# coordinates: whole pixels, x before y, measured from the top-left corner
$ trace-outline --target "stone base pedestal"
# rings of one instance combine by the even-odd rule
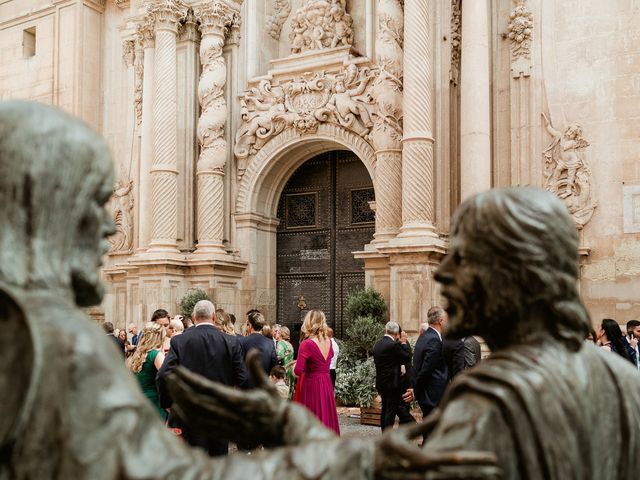
[[[154,259],[147,255],[136,255],[127,261],[104,267],[103,272],[110,287],[103,303],[105,317],[112,319],[116,328],[123,328],[127,325],[134,324],[140,327],[149,320],[154,310],[164,307],[172,316],[180,313],[179,302],[188,290],[198,288],[206,291],[216,306],[236,315],[240,321],[249,304],[244,300],[250,296],[243,293],[242,275],[246,268],[246,263],[229,256],[223,259],[207,259],[183,255],[179,258]]]
[[[366,285],[379,291],[389,304],[389,319],[396,321],[409,333],[418,333],[420,324],[427,321],[427,312],[431,307],[442,303],[438,287],[432,275],[438,266],[446,251],[443,240],[438,239],[438,245],[417,245],[403,246],[397,245],[382,247],[376,252],[365,251],[356,253],[355,257],[365,260]]]

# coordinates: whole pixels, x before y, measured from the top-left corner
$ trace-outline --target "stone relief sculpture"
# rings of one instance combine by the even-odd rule
[[[351,46],[353,42],[353,20],[346,10],[346,0],[309,0],[296,11],[291,21],[291,31],[289,37],[291,45],[291,50],[294,54],[312,50],[318,50],[340,46]]]
[[[135,45],[133,40],[125,40],[123,43],[123,49],[122,53],[123,63],[128,67],[133,65],[135,56]]]
[[[276,0],[273,9],[273,14],[267,17],[265,24],[266,32],[274,39],[279,41],[280,38],[282,27],[289,16],[291,11],[291,0]]]
[[[135,75],[134,94],[134,108],[136,119],[136,124],[141,125],[142,119],[143,93],[144,58],[144,52],[143,43],[140,37],[137,36],[135,42],[135,48],[134,71]]]
[[[451,0],[451,22],[450,20],[451,50],[450,80],[454,86],[458,84],[460,72],[461,52],[461,0]]]
[[[132,181],[120,180],[114,185],[112,199],[112,217],[115,224],[115,233],[109,238],[110,252],[131,252],[133,245],[133,212],[134,202],[132,189],[133,185]]]
[[[533,28],[533,15],[527,6],[525,0],[519,0],[517,5],[510,15],[510,19],[507,36],[510,40],[511,48],[512,73],[514,77],[529,76],[531,72],[531,48]]]
[[[358,67],[351,63],[344,71],[336,74],[318,73],[312,76],[299,77],[279,85],[273,85],[269,80],[262,80],[258,86],[246,92],[241,101],[241,113],[242,123],[237,131],[234,152],[238,159],[244,159],[257,153],[269,140],[289,127],[295,128],[302,133],[313,133],[321,122],[333,122],[351,130],[365,138],[373,126],[372,116],[373,106],[371,96],[371,87],[378,70],[367,67]]]
[[[579,230],[590,220],[597,205],[596,201],[592,199],[591,186],[591,172],[585,158],[585,149],[590,145],[583,135],[582,128],[576,124],[570,125],[562,132],[554,128],[547,116],[542,113],[546,129],[553,138],[551,142],[545,149],[543,153],[545,160],[545,188],[554,193],[564,201],[572,215]]]
[[[79,309],[100,303],[103,293],[98,272],[106,239],[115,229],[104,205],[110,197],[113,167],[106,144],[88,126],[51,107],[27,102],[0,103],[0,245],[0,308],[4,334],[0,338],[3,355],[0,374],[3,414],[0,418],[0,480],[42,478],[87,480],[196,478],[210,480],[276,480],[344,480],[567,479],[608,480],[631,478],[640,468],[640,433],[637,428],[619,428],[640,423],[640,378],[630,363],[584,342],[590,320],[577,292],[577,233],[566,209],[553,194],[532,188],[494,190],[474,196],[461,205],[453,220],[450,251],[435,274],[448,304],[450,335],[482,335],[495,353],[478,367],[461,374],[451,385],[439,409],[417,426],[394,429],[375,439],[337,438],[300,405],[280,399],[259,365],[259,353],[250,353],[249,364],[257,389],[242,391],[214,383],[179,367],[168,380],[177,414],[206,432],[248,445],[264,444],[265,452],[212,459],[176,438],[166,428],[123,363],[111,340]],[[428,435],[423,449],[415,445],[414,437]],[[598,457],[606,450],[607,462]]]

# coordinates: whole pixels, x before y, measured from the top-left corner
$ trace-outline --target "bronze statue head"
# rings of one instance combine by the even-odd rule
[[[521,187],[492,190],[475,195],[461,204],[453,217],[449,252],[434,275],[435,279],[442,284],[442,294],[448,301],[449,335],[459,337],[470,335],[482,335],[492,349],[501,348],[518,343],[553,337],[574,351],[580,347],[590,328],[588,314],[577,292],[578,260],[578,238],[576,228],[564,204],[552,194],[538,188]]]
[[[0,224],[4,226],[0,231],[0,281],[14,287],[47,290],[75,300],[78,305],[87,306],[99,303],[103,294],[98,271],[102,256],[109,249],[106,237],[115,232],[113,222],[103,206],[112,194],[113,168],[107,145],[88,125],[52,107],[36,103],[12,101],[0,104]]]

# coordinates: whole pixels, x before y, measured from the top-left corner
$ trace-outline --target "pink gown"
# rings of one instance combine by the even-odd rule
[[[333,355],[333,349],[331,345],[327,358],[323,357],[319,347],[313,339],[305,339],[300,345],[294,372],[296,376],[300,377],[296,391],[295,400],[302,404],[315,414],[325,426],[340,434],[335,397],[329,371],[330,362]]]

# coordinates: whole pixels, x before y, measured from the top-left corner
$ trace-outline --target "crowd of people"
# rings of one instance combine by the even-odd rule
[[[228,442],[201,434],[191,429],[172,413],[172,399],[166,383],[167,376],[178,366],[182,366],[213,381],[243,389],[254,387],[254,379],[249,375],[246,362],[248,353],[253,350],[258,351],[261,368],[271,381],[282,399],[298,401],[316,415],[324,425],[339,434],[338,416],[334,392],[335,376],[335,364],[339,348],[327,323],[323,312],[314,309],[308,312],[301,327],[302,338],[296,359],[288,328],[277,324],[270,326],[261,312],[255,309],[248,311],[240,334],[236,334],[235,315],[216,308],[211,301],[202,300],[195,305],[191,319],[178,315],[172,317],[164,308],[154,311],[149,322],[138,332],[135,326],[116,331],[110,322],[104,322],[103,327],[124,357],[128,368],[136,378],[142,391],[167,426],[191,445],[202,448],[212,456],[225,455],[228,451]]]
[[[117,332],[111,323],[105,322],[102,326],[125,358],[127,366],[137,379],[141,389],[167,425],[192,445],[201,447],[213,456],[227,454],[229,442],[212,439],[192,431],[171,413],[172,400],[165,385],[166,376],[177,366],[181,365],[211,380],[240,388],[253,388],[255,383],[247,371],[246,358],[249,351],[257,349],[261,366],[281,398],[301,403],[317,416],[326,427],[340,434],[334,390],[339,347],[322,311],[313,309],[306,314],[301,330],[302,338],[296,357],[289,328],[278,324],[269,325],[261,312],[255,309],[248,311],[240,334],[236,334],[235,315],[216,308],[210,301],[204,300],[197,303],[190,319],[178,314],[172,318],[165,309],[157,309],[140,333],[135,325]],[[474,336],[451,340],[445,336],[447,313],[441,306],[434,306],[428,312],[428,321],[422,324],[413,351],[406,333],[396,322],[390,321],[385,325],[384,336],[374,346],[373,355],[376,372],[376,388],[382,400],[381,430],[394,426],[397,417],[400,424],[416,422],[411,410],[411,402],[417,402],[424,419],[438,406],[448,384],[460,373],[482,361],[480,344]],[[627,335],[623,335],[617,322],[611,319],[603,319],[597,332],[592,332],[587,340],[624,358],[640,369],[638,345],[640,338],[640,320],[631,320],[626,324]]]

